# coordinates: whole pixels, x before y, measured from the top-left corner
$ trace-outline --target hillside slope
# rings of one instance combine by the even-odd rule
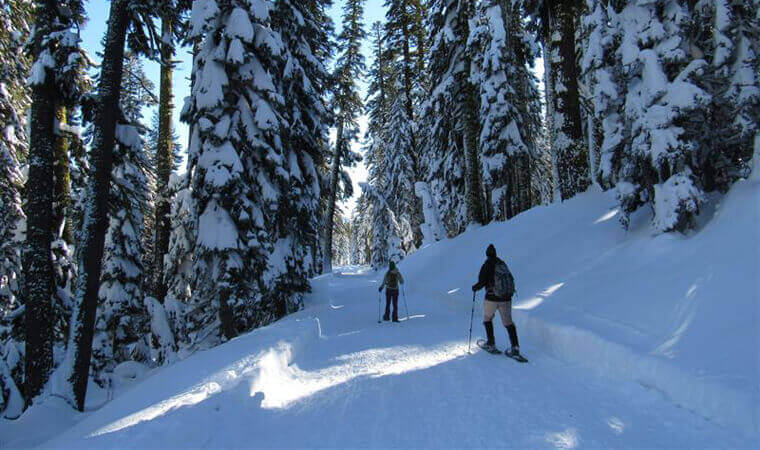
[[[620,229],[610,195],[591,191],[563,204],[532,209],[510,221],[470,230],[462,236],[425,247],[401,263],[410,317],[399,324],[377,323],[379,274],[362,268],[347,268],[313,280],[314,290],[303,311],[173,365],[153,372],[100,409],[78,416],[52,398],[17,421],[0,423],[0,448],[40,444],[56,429],[66,429],[42,445],[51,448],[172,447],[262,447],[518,446],[536,448],[611,447],[751,447],[757,444],[759,388],[758,210],[760,187],[756,180],[738,183],[711,215],[713,219],[695,236],[651,235],[646,211],[635,217],[631,232]],[[487,244],[494,243],[515,274],[518,292],[514,311],[523,350],[532,362],[522,366],[506,358],[466,349],[474,282]],[[473,336],[482,335],[480,293],[475,310]],[[507,335],[496,318],[497,342],[503,349]]]

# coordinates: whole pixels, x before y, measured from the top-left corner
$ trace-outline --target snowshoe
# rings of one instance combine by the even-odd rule
[[[527,363],[528,361],[525,357],[520,354],[519,350],[515,350],[509,349],[504,351],[505,356],[509,358],[513,359],[521,363]]]
[[[502,352],[493,345],[489,345],[485,339],[478,339],[476,342],[477,346],[486,351],[492,354],[498,354]]]

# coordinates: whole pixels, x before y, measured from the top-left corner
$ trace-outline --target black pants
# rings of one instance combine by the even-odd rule
[[[399,289],[386,289],[386,303],[384,319],[388,320],[390,316],[390,310],[391,302],[393,305],[393,311],[392,320],[398,320],[398,303]]]

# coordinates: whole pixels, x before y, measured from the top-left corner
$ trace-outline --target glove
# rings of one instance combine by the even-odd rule
[[[475,292],[478,290],[477,287],[477,285],[473,285],[472,287],[472,291]]]
[[[378,292],[382,292],[382,288],[383,290],[382,285],[378,290]]]

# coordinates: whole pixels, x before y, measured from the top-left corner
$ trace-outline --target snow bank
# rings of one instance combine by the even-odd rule
[[[508,222],[474,228],[459,237],[428,246],[400,263],[409,284],[406,290],[439,299],[443,305],[467,308],[471,299],[469,286],[474,282],[487,245],[493,242],[516,276],[515,318],[526,354],[547,353],[571,363],[585,366],[617,379],[632,380],[657,391],[675,403],[720,424],[737,426],[749,433],[759,432],[760,404],[759,312],[760,302],[758,283],[760,182],[755,179],[739,182],[720,202],[704,229],[687,237],[676,234],[657,235],[652,228],[648,211],[633,216],[629,233],[620,227],[613,194],[592,190],[564,203],[531,209]]]

